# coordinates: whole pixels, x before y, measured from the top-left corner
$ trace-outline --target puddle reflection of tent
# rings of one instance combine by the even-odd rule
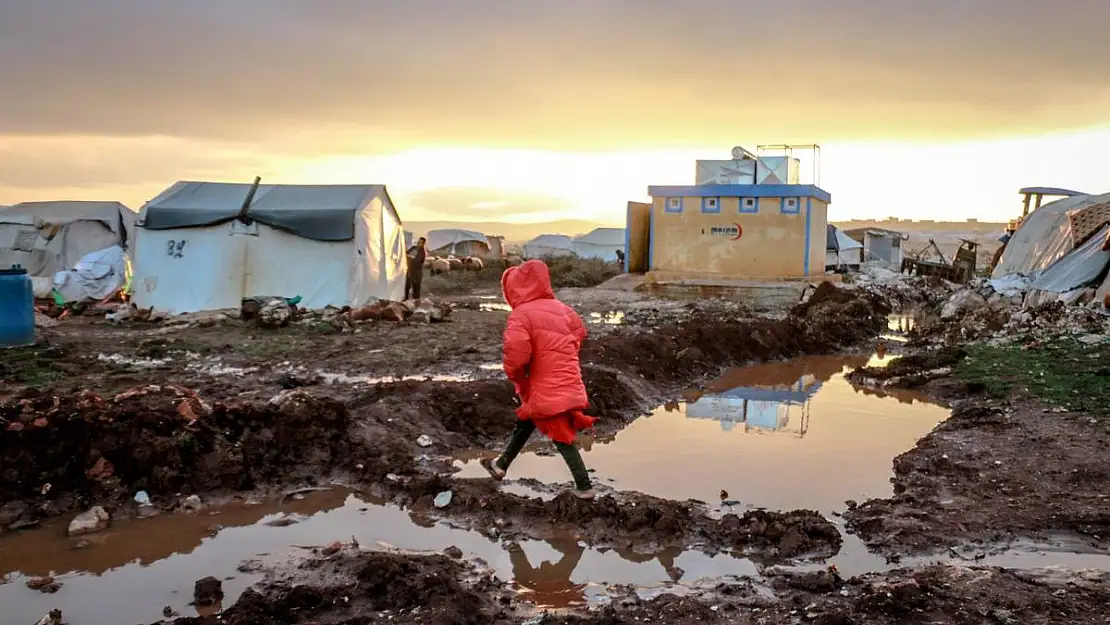
[[[799,437],[804,436],[808,429],[810,410],[809,404],[811,397],[822,387],[822,382],[814,375],[808,374],[800,377],[793,385],[772,387],[762,386],[737,387],[718,393],[706,394],[687,404],[686,413],[688,418],[719,420],[723,430],[729,431],[742,423],[745,433],[753,428],[764,430],[785,431],[789,427],[792,415],[798,415],[798,428],[790,432]]]

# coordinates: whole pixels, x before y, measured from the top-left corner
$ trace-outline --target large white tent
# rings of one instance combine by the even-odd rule
[[[429,231],[426,236],[426,248],[429,253],[442,256],[452,255],[460,257],[474,256],[479,257],[484,257],[488,255],[490,248],[486,235],[480,232],[461,229],[438,229]]]
[[[1075,195],[1046,204],[1029,214],[1009,240],[1000,260],[992,274],[996,278],[1012,274],[1031,275],[1046,268],[1073,250],[1077,242],[1073,241],[1069,216],[1072,212],[1110,201],[1110,194],[1100,195]]]
[[[301,297],[301,307],[362,306],[374,298],[401,299],[405,276],[405,246],[401,220],[384,185],[259,185],[247,210],[241,209],[253,185],[228,183],[178,182],[144,206],[137,221],[133,301],[139,307],[179,313],[240,307],[242,298],[256,296]]]
[[[625,237],[625,228],[597,228],[587,234],[574,238],[571,243],[571,249],[578,256],[582,258],[595,258],[614,262],[617,258],[616,250],[624,250],[626,244]]]
[[[531,259],[536,258],[542,258],[554,256],[568,256],[574,254],[573,247],[573,241],[569,236],[557,234],[541,234],[524,244],[523,249],[525,258]]]
[[[136,213],[119,202],[101,201],[49,201],[45,202],[25,202],[0,209],[0,268],[6,268],[13,264],[24,266],[30,276],[52,279],[59,272],[71,269],[86,255],[115,246],[126,248],[130,242]]]

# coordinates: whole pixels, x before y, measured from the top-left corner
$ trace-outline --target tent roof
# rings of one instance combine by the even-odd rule
[[[468,241],[476,241],[488,246],[488,240],[485,234],[480,232],[461,229],[439,229],[427,231],[426,240],[427,238],[426,247],[430,250],[437,250],[451,245]]]
[[[861,243],[851,238],[831,224],[827,224],[826,251],[833,251],[859,249],[863,247]]]
[[[1036,194],[1067,197],[1087,194],[1080,192],[1061,188],[1047,187],[1027,187],[1019,190],[1019,194]]]
[[[528,241],[525,245],[530,245],[554,247],[560,247],[569,249],[572,241],[570,237],[566,235],[556,234],[541,234]]]
[[[574,243],[583,243],[595,245],[624,248],[625,240],[625,228],[605,228],[597,228],[587,234],[578,237],[574,239]]]
[[[136,212],[120,202],[110,201],[38,201],[20,203],[5,207],[0,207],[0,222],[33,224],[37,218],[45,222],[60,225],[81,221],[100,221],[120,237],[121,241],[127,242],[136,219]]]
[[[374,197],[382,197],[387,208],[400,221],[384,185],[259,185],[247,214],[252,218],[271,227],[283,229],[304,238],[326,241],[342,241],[354,238],[356,216]],[[182,181],[175,184],[145,205],[142,210],[139,226],[147,229],[158,230],[209,226],[227,222],[236,218],[251,187],[245,183],[219,183]]]
[[[1100,196],[1084,195],[1070,196],[1048,203],[1033,211],[1026,217],[1008,242],[1000,260],[991,276],[997,278],[1012,274],[1029,275],[1044,269],[1075,249],[1068,216],[1069,212],[1104,202],[1110,201],[1110,194]]]

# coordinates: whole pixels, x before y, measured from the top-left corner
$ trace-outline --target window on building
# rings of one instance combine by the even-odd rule
[[[799,198],[793,197],[782,198],[781,212],[785,214],[795,214],[799,213]]]
[[[716,197],[703,197],[702,202],[701,211],[704,213],[720,213],[720,198]]]
[[[739,211],[741,213],[758,213],[758,202],[756,198],[740,198]]]
[[[666,198],[665,203],[665,212],[670,213],[682,213],[683,209],[683,205],[682,198]]]

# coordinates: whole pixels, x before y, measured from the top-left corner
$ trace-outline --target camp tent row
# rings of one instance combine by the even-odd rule
[[[1070,192],[1068,196],[1037,208],[1025,218],[1009,240],[992,274],[992,285],[999,291],[1015,289],[1027,290],[1026,301],[1034,303],[1049,298],[1069,299],[1087,289],[1094,288],[1099,299],[1110,292],[1110,194],[1096,195]]]
[[[524,254],[526,258],[539,258],[565,256],[576,256],[580,258],[593,258],[613,262],[617,260],[617,250],[624,250],[626,243],[626,231],[622,228],[597,228],[590,232],[574,238],[558,234],[542,234],[524,244]]]

